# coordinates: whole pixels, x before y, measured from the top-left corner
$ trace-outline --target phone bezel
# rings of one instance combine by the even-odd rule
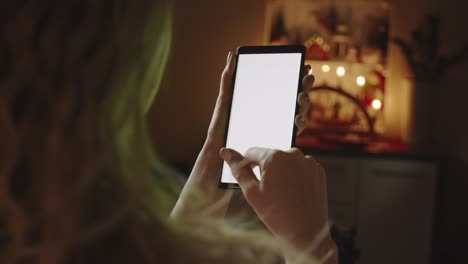
[[[299,72],[297,89],[296,98],[301,91],[304,67],[306,48],[302,45],[277,45],[275,46],[244,46],[238,47],[237,52],[235,58],[235,63],[232,82],[231,87],[231,101],[229,104],[226,128],[224,134],[224,142],[223,146],[226,146],[227,139],[227,135],[229,130],[230,116],[231,115],[232,99],[236,79],[237,67],[238,58],[240,54],[269,54],[292,53],[301,53],[301,63]],[[222,182],[222,172],[224,164],[224,161],[221,160],[220,169],[218,180],[218,187],[225,189],[238,189],[240,188],[238,183],[230,183]],[[295,114],[292,120],[293,129],[293,133],[291,137],[291,147],[295,147],[297,128],[294,121],[296,115],[298,115],[300,108],[296,99],[295,109]]]

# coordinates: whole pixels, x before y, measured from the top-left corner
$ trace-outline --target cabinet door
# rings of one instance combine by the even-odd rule
[[[425,263],[430,263],[431,240],[434,198],[436,178],[436,166],[430,163],[407,161],[364,160],[362,164],[362,173],[360,179],[358,226],[357,244],[361,251],[359,263],[363,264],[386,263],[412,264]]]
[[[357,206],[358,188],[358,183],[361,167],[361,160],[355,159],[325,156],[321,156],[316,158],[325,169],[327,176],[327,184],[329,208],[329,216],[333,223],[339,226],[352,227],[356,227],[357,217],[356,212]]]

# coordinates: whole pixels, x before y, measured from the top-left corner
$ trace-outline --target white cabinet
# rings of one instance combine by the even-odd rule
[[[434,205],[437,171],[437,167],[434,162],[380,158],[376,159],[368,158],[355,158],[324,156],[316,156],[327,171],[330,217],[337,225],[357,228],[357,238],[356,245],[360,252],[358,263],[363,264],[384,263],[415,264],[430,263]]]

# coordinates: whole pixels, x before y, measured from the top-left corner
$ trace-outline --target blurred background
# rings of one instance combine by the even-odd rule
[[[190,1],[174,0],[174,40],[165,79],[149,116],[155,147],[162,158],[188,174],[203,144],[217,95],[220,76],[225,64],[227,54],[242,45],[301,44],[307,46],[307,59],[317,80],[310,94],[311,104],[308,129],[297,139],[298,146],[322,162],[328,173],[330,217],[334,224],[333,232],[340,249],[341,263],[467,263],[468,227],[468,120],[466,108],[468,99],[468,37],[465,32],[468,27],[468,2],[452,0],[340,0],[210,0]]]

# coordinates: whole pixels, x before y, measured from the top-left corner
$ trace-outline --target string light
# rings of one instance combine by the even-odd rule
[[[376,110],[380,110],[382,106],[382,102],[378,99],[374,99],[372,102],[372,107]]]
[[[322,66],[322,71],[325,72],[325,73],[330,71],[330,66],[326,64]]]
[[[340,66],[339,66],[336,71],[336,72],[339,77],[343,77],[345,75],[345,71],[346,72],[344,67]]]
[[[321,46],[324,42],[323,38],[319,37],[317,37],[315,41],[316,41],[317,44]]]
[[[366,83],[366,79],[362,76],[358,76],[356,80],[356,82],[359,87],[363,87]]]

